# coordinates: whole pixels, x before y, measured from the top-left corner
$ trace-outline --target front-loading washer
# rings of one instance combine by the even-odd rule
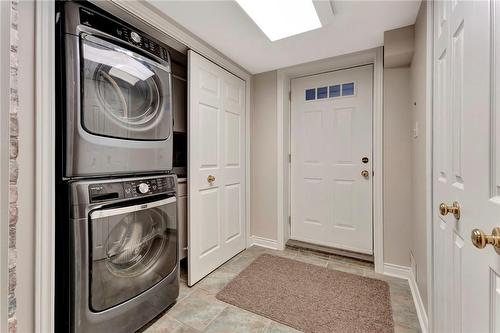
[[[162,172],[172,169],[173,112],[172,106],[171,62],[167,46],[145,33],[87,3],[69,1],[60,3],[60,11],[57,20],[58,49],[56,53],[59,72],[57,78],[59,128],[60,169],[63,178],[84,178],[111,175]]]
[[[176,199],[176,175],[158,175],[140,178],[78,180],[66,184],[66,193],[69,199],[68,218],[60,222],[56,229],[58,240],[56,251],[56,327],[58,332],[69,332],[118,333],[133,332],[146,324],[174,303],[179,293],[177,204]]]

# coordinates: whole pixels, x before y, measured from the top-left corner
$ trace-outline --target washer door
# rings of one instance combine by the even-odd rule
[[[155,285],[172,272],[177,262],[177,234],[176,211],[176,198],[174,197],[151,203],[136,206],[92,211],[90,215],[90,232],[92,236],[90,251],[90,303],[92,311],[102,311],[119,304],[132,298]]]
[[[170,136],[172,128],[171,95],[171,84],[170,69],[159,63],[91,35],[82,34],[80,40],[82,60],[82,76],[83,98],[81,120],[81,124],[84,129],[92,134],[123,139],[140,140],[165,140]]]

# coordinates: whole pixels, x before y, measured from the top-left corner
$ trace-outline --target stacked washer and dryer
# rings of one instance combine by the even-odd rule
[[[168,47],[145,33],[87,3],[59,2],[56,15],[57,47],[56,53],[59,70],[57,82],[57,167],[56,272],[56,327],[59,332],[134,332],[175,302],[179,292],[178,275],[178,239],[176,192],[176,176],[170,173],[172,166],[172,116],[171,62]]]

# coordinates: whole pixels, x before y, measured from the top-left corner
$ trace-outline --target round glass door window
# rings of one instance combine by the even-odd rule
[[[153,121],[159,116],[160,95],[158,85],[153,75],[145,80],[139,80],[113,67],[102,64],[98,65],[94,73],[94,79],[98,99],[103,107],[102,111],[107,113],[113,119],[126,126],[144,126]]]
[[[106,265],[111,272],[116,275],[122,277],[130,277],[142,274],[154,265],[162,253],[167,241],[166,232],[167,228],[166,223],[160,212],[153,210],[147,210],[125,215],[120,222],[113,227],[109,234],[105,244]]]
[[[110,137],[137,140],[164,140],[169,137],[172,129],[171,94],[171,76],[169,68],[162,64],[93,36],[87,35],[81,38],[82,58],[81,76],[83,99],[82,97],[81,123],[84,129],[93,134]]]
[[[139,295],[161,281],[171,273],[176,267],[178,250],[176,222],[176,202],[136,211],[113,214],[113,208],[110,213],[103,214],[106,210],[96,211],[90,215],[91,223],[90,256],[91,260],[89,269],[90,287],[90,303],[92,311],[102,311]]]

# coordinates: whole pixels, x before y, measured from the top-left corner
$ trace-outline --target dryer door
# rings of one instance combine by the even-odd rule
[[[163,64],[118,46],[103,39],[83,33],[80,37],[82,73],[81,77],[83,92],[81,118],[81,125],[83,129],[92,134],[109,137],[133,140],[166,140],[171,135],[172,127],[171,86],[170,68],[167,63]]]
[[[177,233],[176,210],[176,198],[172,197],[150,203],[133,206],[95,210],[90,213],[89,233],[91,237],[90,255],[90,302],[91,310],[97,312],[105,310],[128,300],[147,290],[159,282],[173,271],[177,263]]]

